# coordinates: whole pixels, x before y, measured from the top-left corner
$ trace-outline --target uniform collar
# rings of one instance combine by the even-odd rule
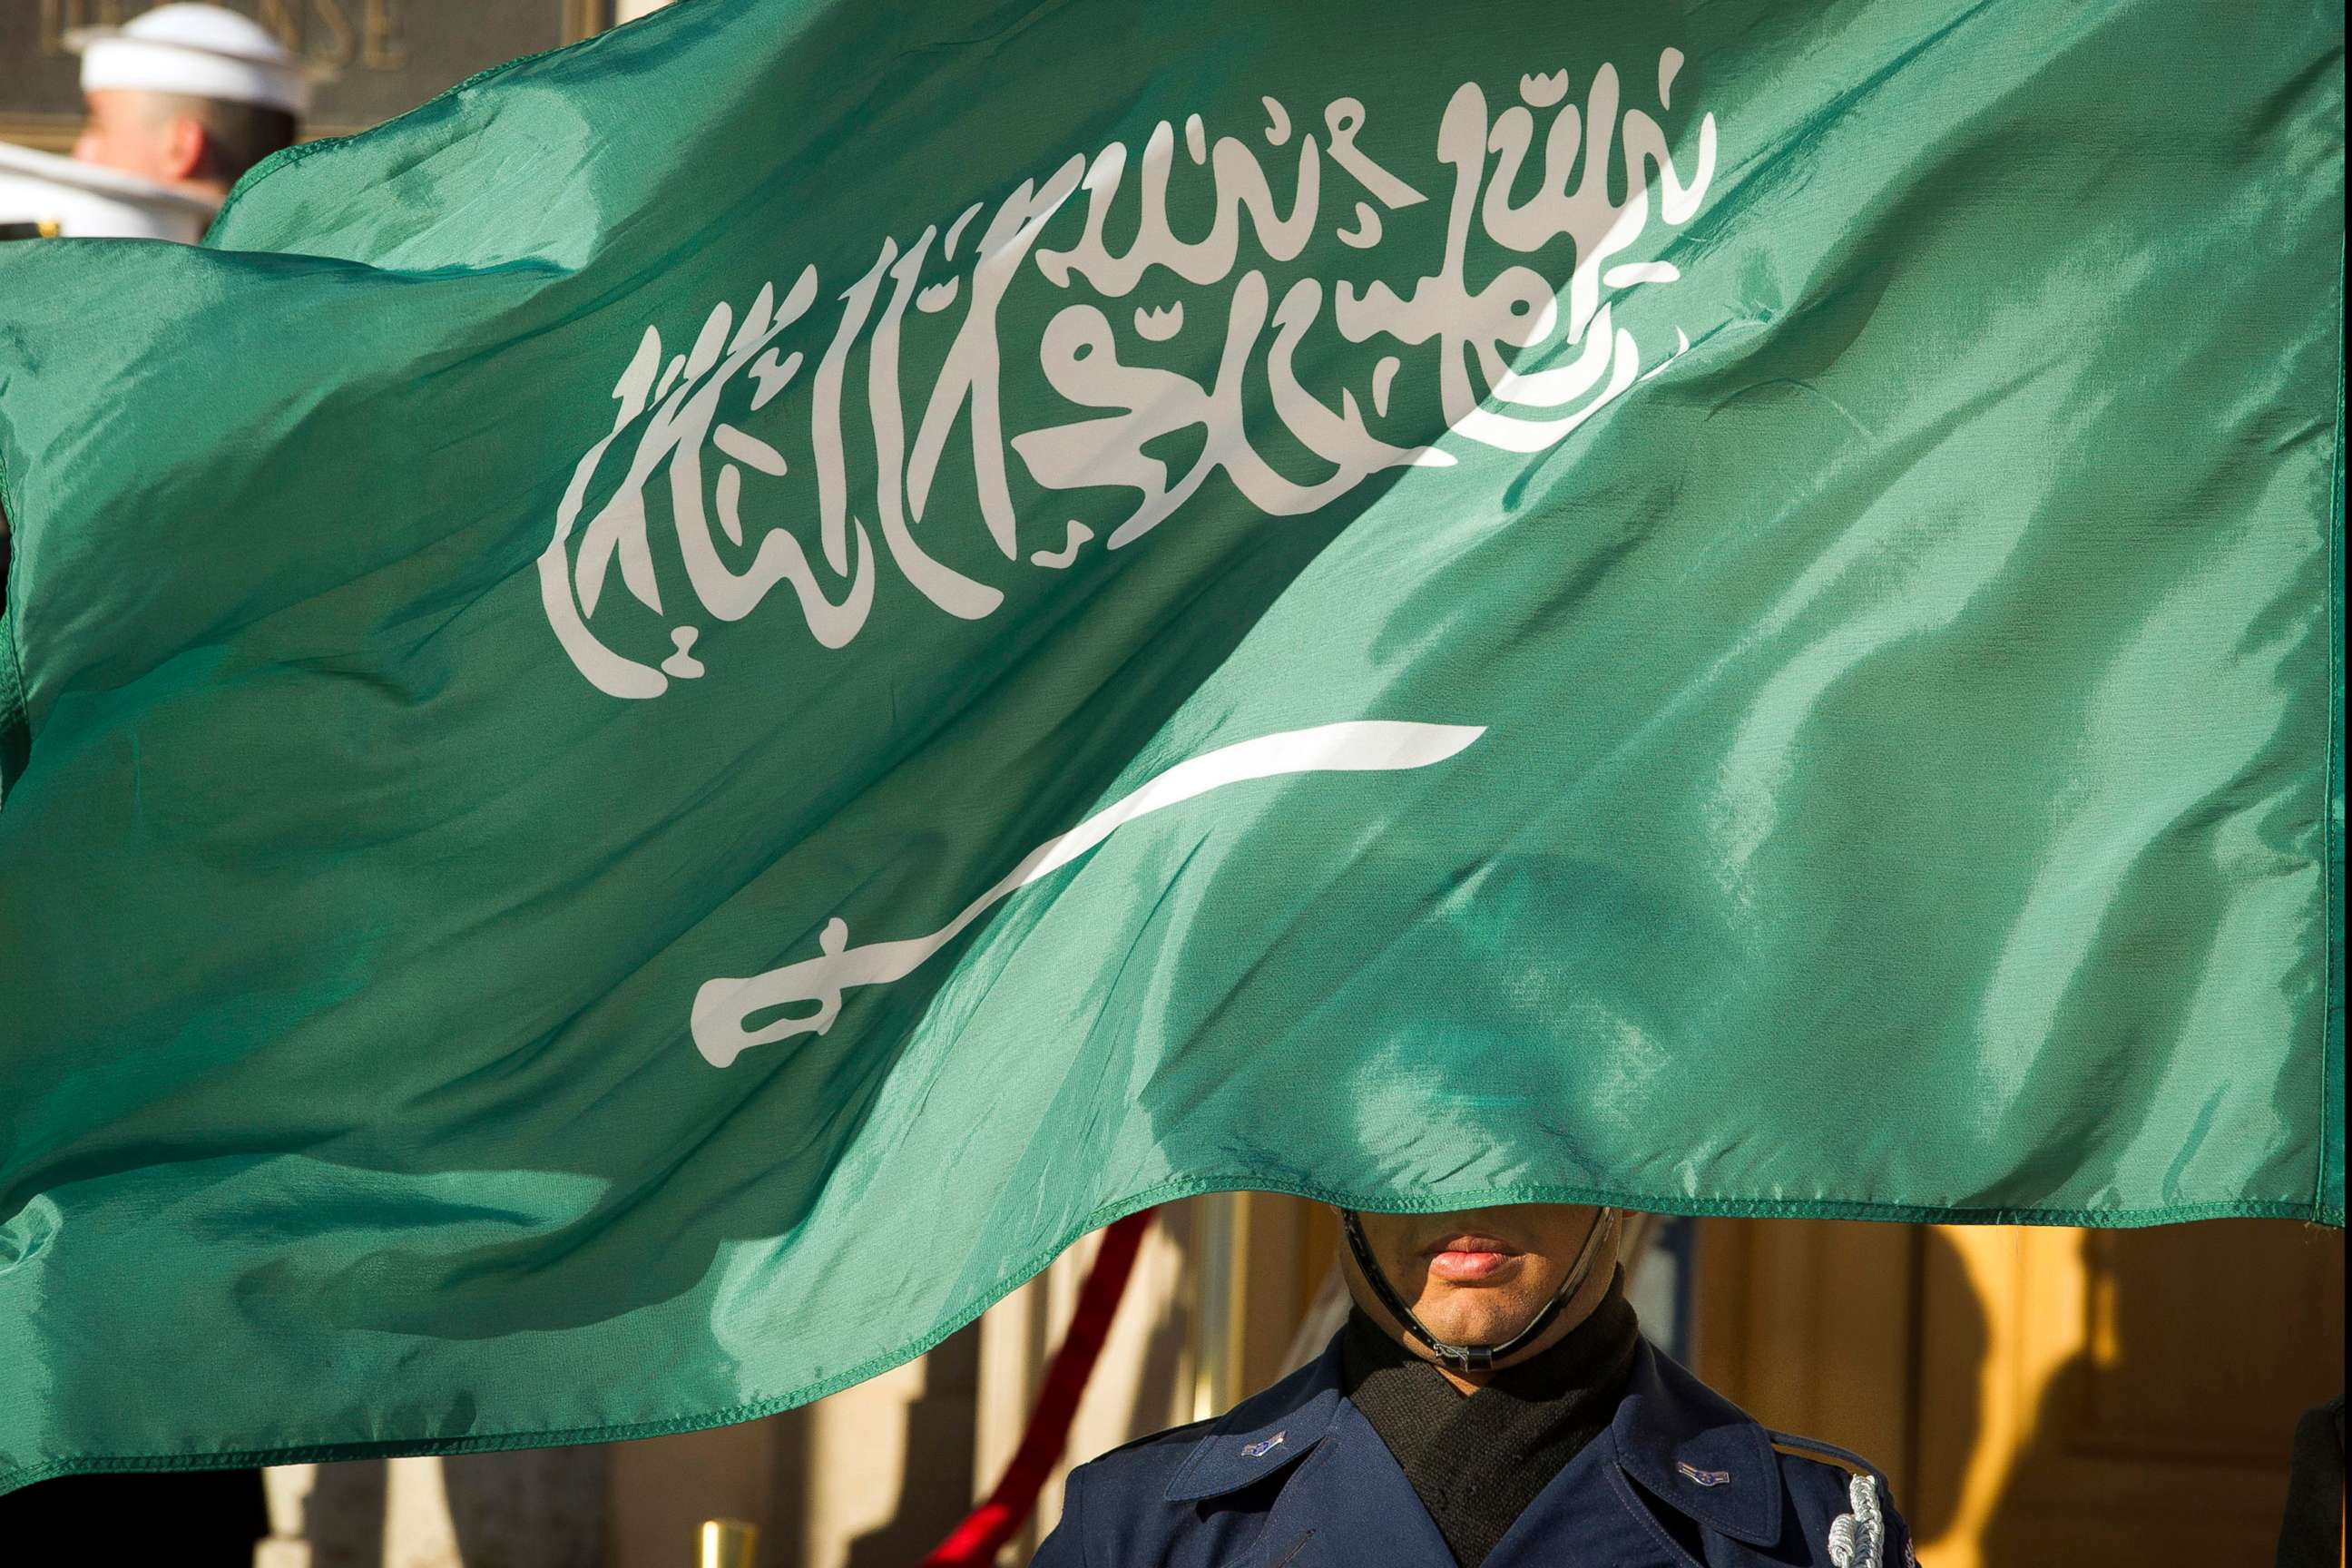
[[[1643,1341],[1610,1431],[1617,1464],[1643,1491],[1710,1530],[1748,1544],[1770,1547],[1781,1533],[1782,1489],[1776,1456],[1762,1426]],[[1343,1403],[1339,1336],[1335,1336],[1317,1360],[1238,1405],[1215,1423],[1172,1477],[1165,1493],[1169,1501],[1186,1502],[1223,1495],[1264,1480],[1298,1460],[1326,1438]]]
[[[1171,1479],[1165,1496],[1171,1501],[1191,1501],[1224,1494],[1262,1480],[1291,1464],[1325,1438],[1341,1403],[1341,1336],[1336,1335],[1318,1359],[1235,1406],[1216,1422]]]
[[[1762,1426],[1645,1341],[1639,1349],[1626,1393],[1612,1426],[1620,1467],[1650,1495],[1713,1531],[1754,1546],[1769,1546],[1778,1541],[1781,1529],[1782,1489],[1778,1460]]]

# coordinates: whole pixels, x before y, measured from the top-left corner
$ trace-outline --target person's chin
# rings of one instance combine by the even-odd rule
[[[1529,1320],[1535,1308],[1521,1303],[1516,1293],[1484,1292],[1476,1301],[1457,1303],[1461,1310],[1441,1313],[1444,1327],[1428,1319],[1423,1320],[1432,1331],[1450,1342],[1465,1344],[1496,1344],[1513,1336]]]

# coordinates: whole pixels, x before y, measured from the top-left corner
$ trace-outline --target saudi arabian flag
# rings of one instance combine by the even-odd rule
[[[923,1351],[1109,1217],[1181,1194],[1257,1187],[1391,1210],[1577,1199],[1679,1213],[2144,1225],[2227,1215],[2343,1222],[2340,733],[2343,12],[2335,3],[1690,5],[688,0],[642,23],[481,76],[387,127],[287,153],[247,178],[205,245],[36,241],[0,256],[0,451],[14,549],[0,679],[0,1489],[68,1470],[615,1438],[749,1418],[832,1391]]]

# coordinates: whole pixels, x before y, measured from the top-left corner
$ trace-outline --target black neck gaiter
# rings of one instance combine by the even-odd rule
[[[1461,1568],[1477,1568],[1519,1515],[1572,1458],[1611,1424],[1629,1378],[1638,1342],[1637,1315],[1623,1296],[1621,1270],[1601,1303],[1565,1338],[1538,1355],[1490,1374],[1488,1382],[1466,1396],[1357,1308],[1350,1312],[1342,1344],[1343,1390],[1394,1456]]]

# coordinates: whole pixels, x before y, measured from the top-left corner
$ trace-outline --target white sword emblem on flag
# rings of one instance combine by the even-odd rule
[[[727,1068],[744,1048],[806,1033],[824,1035],[834,1025],[845,990],[902,979],[958,936],[992,905],[1088,853],[1118,828],[1142,816],[1228,784],[1290,773],[1408,770],[1451,759],[1485,732],[1485,727],[1363,720],[1278,732],[1222,747],[1168,768],[1076,826],[1038,846],[944,927],[925,936],[849,948],[845,921],[831,918],[820,937],[821,955],[753,976],[713,978],[698,988],[690,1017],[698,1051],[715,1067]],[[745,1026],[749,1017],[801,1001],[817,1004],[814,1011],[782,1016],[754,1030]]]

